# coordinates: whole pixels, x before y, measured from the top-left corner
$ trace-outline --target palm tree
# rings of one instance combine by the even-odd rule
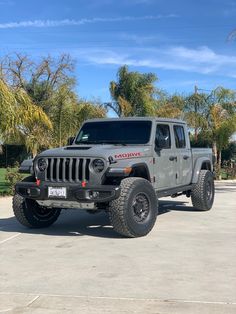
[[[153,115],[154,113],[156,98],[155,98],[158,91],[154,84],[157,80],[156,74],[152,73],[145,73],[133,72],[129,71],[128,66],[123,66],[118,69],[117,78],[118,76],[117,82],[113,81],[110,82],[110,92],[111,96],[114,101],[113,103],[107,103],[107,107],[111,108],[118,116],[138,116]]]
[[[216,158],[216,165],[218,169],[220,169],[221,163],[221,151],[228,145],[230,137],[236,130],[236,108],[235,103],[236,95],[234,91],[222,87],[218,87],[208,95],[203,93],[201,94],[195,93],[186,98],[186,104],[184,109],[185,113],[185,118],[190,126],[194,129],[194,136],[195,142],[198,138],[199,133],[203,139],[207,139],[212,145],[213,153]]]
[[[219,170],[221,166],[221,151],[228,146],[230,138],[236,130],[236,113],[231,113],[225,109],[221,104],[215,103],[210,107],[208,119],[208,125],[207,129],[209,134],[212,141],[212,146],[214,155],[217,156],[217,163]]]

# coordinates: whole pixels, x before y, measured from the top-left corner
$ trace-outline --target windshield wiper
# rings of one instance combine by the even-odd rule
[[[111,144],[116,145],[127,146],[127,144],[125,143],[114,141],[105,141],[101,143],[104,144]]]

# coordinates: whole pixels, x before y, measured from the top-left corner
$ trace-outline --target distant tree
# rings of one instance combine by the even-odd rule
[[[236,113],[236,92],[233,90],[225,88],[221,86],[218,86],[213,92],[213,97],[215,104],[216,102],[220,104],[221,104],[222,108],[226,110],[230,115]]]
[[[202,94],[194,93],[186,98],[185,113],[185,118],[190,126],[194,129],[194,142],[197,143],[199,134],[200,134],[202,139],[211,144],[214,154],[217,158],[217,167],[220,168],[221,164],[221,153],[222,149],[226,148],[229,143],[229,139],[236,130],[236,121],[235,92],[231,90],[222,87],[218,87],[208,95],[203,93]]]
[[[156,74],[150,73],[145,73],[133,72],[129,71],[128,66],[123,66],[118,69],[117,78],[118,76],[117,82],[113,81],[110,82],[110,90],[111,96],[114,101],[113,103],[108,103],[107,107],[111,108],[118,116],[140,116],[153,115],[155,110],[156,96],[158,91],[154,84],[157,80]]]
[[[2,83],[1,87],[0,102],[0,111],[5,116],[0,122],[0,129],[4,134],[4,139],[19,143],[24,143],[34,156],[40,149],[52,146],[60,146],[66,144],[67,138],[76,133],[84,118],[106,116],[106,110],[98,105],[78,100],[76,93],[74,92],[75,80],[73,76],[74,63],[69,55],[63,54],[57,58],[53,58],[50,56],[44,57],[37,61],[32,61],[28,56],[16,53],[5,57],[0,60],[0,78]],[[34,113],[32,112],[33,107]]]
[[[32,86],[40,82],[46,82],[50,87],[54,88],[59,86],[64,83],[69,79],[73,78],[71,75],[74,69],[74,63],[69,54],[63,54],[56,58],[52,58],[51,56],[43,57],[37,61],[32,61],[28,56],[23,54],[16,53],[14,54],[8,55],[2,58],[0,64],[0,72],[5,81],[10,85],[15,87],[20,88],[26,89],[28,83],[32,83]]]
[[[166,95],[164,94],[157,102],[157,108],[155,112],[155,115],[159,117],[177,118],[182,119],[183,117],[183,108],[184,110],[185,101],[184,97],[179,95],[171,95],[173,96]]]
[[[214,154],[217,156],[217,163],[219,168],[221,165],[221,151],[228,146],[229,140],[232,135],[236,130],[236,114],[231,114],[220,104],[216,103],[211,105],[207,122],[209,123],[205,131],[206,136],[210,137],[212,144]]]
[[[194,130],[194,137],[195,143],[198,139],[198,135],[201,130],[206,127],[207,123],[207,117],[209,109],[211,98],[209,95],[203,93],[199,94],[200,93],[195,93],[191,95],[186,97],[185,101],[184,112],[184,118],[187,122],[190,127]]]
[[[41,106],[47,114],[50,111],[51,99],[56,91],[56,94],[61,87],[65,88],[70,91],[71,96],[75,81],[75,80],[72,74],[74,69],[74,63],[70,56],[66,54],[62,54],[59,58],[45,57],[37,64],[29,82],[25,87],[27,92],[37,104]]]
[[[25,89],[25,86],[28,80],[31,78],[32,74],[32,70],[33,70],[35,66],[33,62],[29,59],[27,55],[19,54],[20,53],[16,53],[11,55],[10,54],[6,56],[1,59],[1,79],[2,79],[10,86],[16,88],[20,88]]]
[[[48,114],[51,119],[53,125],[52,136],[52,140],[51,145],[56,147],[57,146],[61,146],[66,144],[67,138],[73,135],[77,126],[78,122],[76,117],[78,108],[77,102],[77,98],[74,92],[69,88],[67,84],[60,86],[57,91],[54,92],[51,98],[51,102]]]
[[[52,139],[51,146],[59,146],[66,145],[68,138],[75,135],[83,122],[88,119],[93,118],[102,118],[106,116],[106,110],[102,105],[90,103],[82,100],[78,101],[76,96],[73,91],[70,90],[66,84],[59,88],[52,99],[51,109],[49,113],[53,126],[52,135]]]
[[[97,118],[105,118],[107,113],[107,111],[102,105],[98,103],[94,103],[85,101],[81,101],[78,103],[77,116],[76,116],[78,123],[77,128],[81,126],[82,122],[86,121],[85,120]]]
[[[230,142],[228,146],[226,147],[228,148],[223,149],[222,152],[222,160],[224,160],[228,161],[234,159],[236,162],[236,142]]]
[[[48,145],[48,138],[46,134],[52,127],[51,121],[41,108],[33,104],[32,100],[22,88],[11,88],[0,78],[0,125],[1,139],[11,142],[24,144],[34,157],[40,148]]]

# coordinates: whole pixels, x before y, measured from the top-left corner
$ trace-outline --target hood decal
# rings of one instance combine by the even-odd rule
[[[124,159],[131,158],[140,157],[142,156],[141,152],[129,152],[125,153],[122,153],[114,155],[114,158],[117,159]]]

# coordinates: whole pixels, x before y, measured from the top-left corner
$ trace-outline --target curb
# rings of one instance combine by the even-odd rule
[[[231,179],[233,180],[214,180],[214,182],[219,183],[235,183],[236,185],[236,179]]]

